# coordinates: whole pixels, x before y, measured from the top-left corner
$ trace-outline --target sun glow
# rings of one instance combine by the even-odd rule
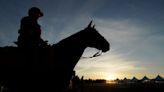
[[[116,78],[117,77],[113,74],[108,74],[105,79],[108,80],[115,80]]]

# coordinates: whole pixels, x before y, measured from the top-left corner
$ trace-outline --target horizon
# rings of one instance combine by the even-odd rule
[[[125,78],[130,80],[134,78],[134,77],[139,80],[141,80],[145,77],[146,77],[151,80],[156,78],[158,75],[155,76],[150,78],[151,77],[144,75],[146,76],[144,76],[141,78],[135,77],[135,76],[127,78],[128,77],[118,78],[109,79],[101,78],[92,78],[94,79],[90,78],[85,78],[85,76],[83,76],[84,78],[84,80],[91,80],[89,79],[94,80],[100,80],[113,81],[117,79],[122,80],[126,79]],[[160,75],[158,76],[162,77],[164,80],[164,77]],[[78,76],[80,78],[77,74],[76,76]]]
[[[158,75],[164,77],[164,28],[163,23],[164,25],[164,0],[71,0],[67,1],[63,0],[45,0],[47,1],[30,0],[26,1],[18,0],[11,1],[7,0],[1,0],[0,3],[0,47],[7,46],[15,46],[13,42],[17,40],[19,27],[20,27],[20,21],[22,17],[27,16],[28,9],[34,6],[39,7],[44,14],[44,16],[38,20],[41,26],[42,32],[42,38],[49,41],[48,44],[54,44],[67,37],[85,28],[92,19],[94,25],[95,23],[95,28],[108,40],[111,45],[111,50],[96,58],[92,58],[80,59],[75,68],[76,73],[79,77],[84,76],[84,78],[100,79],[104,79],[129,78],[133,78],[134,76],[139,79],[146,75],[147,77],[152,78],[156,77]],[[85,57],[89,57],[95,54],[97,50],[93,48],[87,48],[84,52],[82,56]]]

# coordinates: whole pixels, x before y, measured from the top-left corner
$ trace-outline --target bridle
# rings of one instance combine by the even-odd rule
[[[81,59],[84,59],[97,57],[102,55],[102,50],[98,50],[98,52],[96,52],[93,56],[87,57],[81,57]]]

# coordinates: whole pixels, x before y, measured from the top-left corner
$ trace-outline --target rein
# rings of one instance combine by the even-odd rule
[[[102,55],[102,51],[100,50],[92,56],[90,57],[81,57],[81,59],[90,58],[92,58],[97,57]]]

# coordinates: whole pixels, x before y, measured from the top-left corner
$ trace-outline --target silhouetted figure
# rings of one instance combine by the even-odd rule
[[[71,83],[72,83],[71,87],[72,85],[71,90],[70,92],[79,92],[80,90],[80,80],[78,76],[76,75],[76,71],[73,71],[72,76]]]
[[[37,21],[39,18],[43,16],[43,14],[40,9],[36,7],[31,7],[33,8],[30,8],[28,12],[28,16],[22,18],[20,28],[18,32],[19,33],[18,42],[15,43],[19,46],[17,47],[39,47],[46,46],[47,44],[46,42],[42,40],[41,35],[41,30],[40,26]]]
[[[84,90],[84,76],[82,76],[80,81],[81,83],[80,84],[81,92],[85,91]]]

